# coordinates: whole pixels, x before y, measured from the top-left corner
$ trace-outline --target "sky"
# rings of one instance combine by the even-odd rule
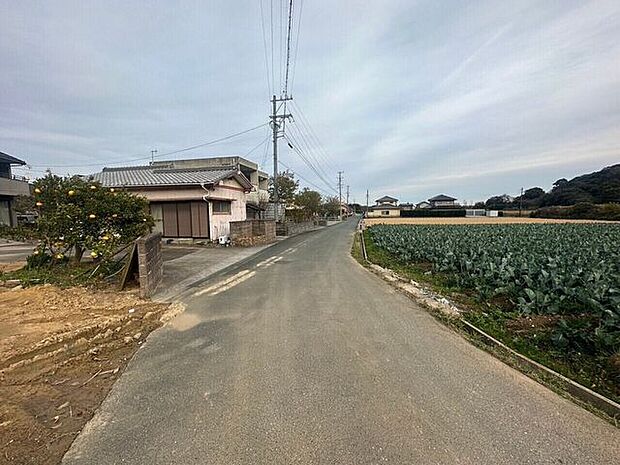
[[[555,180],[597,170],[620,162],[620,3],[616,0],[479,1],[389,0],[366,2],[347,0],[294,0],[289,94],[294,98],[287,110],[294,116],[286,129],[294,149],[284,139],[279,142],[281,164],[302,177],[301,185],[321,188],[324,194],[334,194],[338,171],[343,171],[343,185],[350,185],[350,199],[365,204],[367,188],[372,200],[388,193],[404,202],[417,202],[442,192],[467,202],[538,185],[548,191]],[[90,174],[106,166],[145,164],[155,148],[158,159],[240,155],[256,161],[267,171],[273,171],[268,125],[271,94],[282,90],[286,28],[280,25],[282,0],[194,1],[0,1],[0,150],[27,161],[30,166],[14,170],[33,179],[49,168],[56,174]],[[222,142],[166,156],[170,152],[222,138],[260,125],[264,126]],[[307,167],[295,148],[320,167],[321,178]]]

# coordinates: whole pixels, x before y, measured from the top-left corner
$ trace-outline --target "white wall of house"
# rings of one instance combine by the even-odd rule
[[[455,203],[456,202],[452,200],[450,201],[432,201],[431,204],[434,207],[452,207],[456,206]]]
[[[213,208],[209,208],[210,231],[211,239],[216,240],[218,237],[230,234],[230,221],[242,221],[246,219],[246,194],[238,183],[234,180],[230,179],[222,182],[212,190],[210,190],[207,196],[208,200],[231,200],[231,210],[230,214],[217,213],[213,212]]]
[[[154,230],[163,232],[163,216],[161,204],[157,205],[152,202],[202,201],[206,199],[209,203],[209,231],[210,237],[213,241],[220,236],[230,234],[230,221],[241,221],[246,219],[246,193],[239,183],[233,179],[223,181],[208,191],[199,187],[182,188],[176,187],[131,189],[132,193],[146,197],[151,204],[151,214],[156,222]],[[213,201],[221,201],[230,202],[230,213],[217,213],[213,211]]]
[[[400,210],[398,209],[382,209],[379,207],[375,207],[378,209],[369,210],[367,216],[370,217],[400,217]]]

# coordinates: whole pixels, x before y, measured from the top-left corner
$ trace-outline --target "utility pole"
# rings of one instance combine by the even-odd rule
[[[274,218],[277,222],[278,202],[279,201],[277,188],[278,168],[278,138],[282,137],[284,133],[284,122],[293,115],[285,113],[278,114],[278,102],[285,102],[293,99],[287,96],[278,99],[274,94],[271,99],[272,105],[272,115],[270,116],[273,135],[273,185],[274,193],[273,197],[274,203]]]
[[[519,217],[523,216],[522,215],[522,211],[523,195],[524,191],[523,186],[520,191],[519,208]]]
[[[154,162],[154,156],[158,151],[155,149],[150,151],[151,153],[151,164],[155,163]]]
[[[342,220],[342,177],[343,171],[339,171],[338,174],[338,180],[339,200],[339,220]]]
[[[348,184],[346,187],[346,203],[348,207],[349,204],[349,191],[350,187]]]
[[[368,216],[369,204],[369,191],[367,188],[366,197],[366,210],[365,214],[366,218]]]

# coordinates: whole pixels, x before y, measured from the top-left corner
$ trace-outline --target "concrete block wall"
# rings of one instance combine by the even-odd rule
[[[161,281],[163,276],[162,234],[157,232],[138,238],[136,241],[138,252],[138,261],[139,273],[140,293],[141,297],[147,298],[153,295]]]
[[[308,220],[310,221],[296,222],[284,222],[281,230],[284,234],[280,235],[287,235],[291,236],[307,231],[315,229],[318,225],[318,221]]]
[[[242,246],[250,246],[269,243],[274,241],[276,236],[276,230],[275,221],[271,220],[266,220],[249,219],[249,220],[230,222],[230,237],[233,245]]]

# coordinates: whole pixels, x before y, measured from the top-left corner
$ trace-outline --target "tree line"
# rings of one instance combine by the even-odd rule
[[[294,173],[288,171],[279,172],[275,185],[278,200],[288,206],[287,216],[299,219],[308,219],[314,217],[320,216],[324,217],[335,216],[339,215],[340,205],[339,197],[323,195],[317,191],[305,187],[300,190],[299,182],[295,177]],[[269,191],[270,201],[275,201],[273,177],[269,180]]]

